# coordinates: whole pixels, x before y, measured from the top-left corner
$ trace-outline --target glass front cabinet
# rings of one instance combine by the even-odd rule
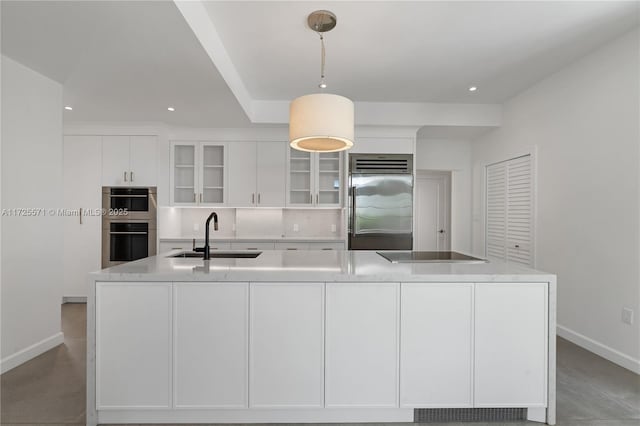
[[[187,205],[191,206],[204,205],[223,205],[226,200],[225,184],[226,180],[226,144],[218,142],[181,142],[173,141],[171,145],[171,205]]]
[[[342,161],[343,156],[341,152],[323,153],[310,153],[289,148],[289,155],[288,162],[289,166],[287,196],[287,205],[298,207],[340,207],[342,198]]]

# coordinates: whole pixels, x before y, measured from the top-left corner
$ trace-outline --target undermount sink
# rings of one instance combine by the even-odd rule
[[[244,259],[242,258],[252,259],[258,257],[262,252],[257,251],[255,252],[210,252],[210,258],[212,259],[216,258],[229,259]],[[203,258],[205,253],[189,251],[175,254],[167,257],[178,258]]]

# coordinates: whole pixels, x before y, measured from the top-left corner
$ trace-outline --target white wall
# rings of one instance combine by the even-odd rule
[[[471,143],[466,140],[433,139],[422,137],[418,131],[416,147],[416,170],[451,171],[451,250],[471,253],[471,202],[472,198],[471,171]]]
[[[40,214],[36,217],[16,216],[2,216],[2,281],[1,298],[2,368],[3,372],[62,342],[61,324],[62,276],[62,221],[54,215]],[[2,205],[3,209],[30,208],[56,209],[62,206],[62,89],[61,85],[2,55]]]
[[[558,321],[560,334],[616,362],[640,373],[640,248],[639,171],[640,167],[639,34],[636,30],[599,49],[537,84],[505,104],[502,127],[480,138],[472,144],[474,168],[474,252],[484,254],[484,237],[483,174],[485,165],[525,153],[533,153],[537,162],[537,268],[558,274]],[[636,323],[632,326],[621,323],[621,309],[626,306],[635,309]]]

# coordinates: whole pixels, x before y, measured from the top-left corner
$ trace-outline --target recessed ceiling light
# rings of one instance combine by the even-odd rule
[[[167,110],[173,112],[175,111],[175,108],[173,107],[168,107]]]
[[[70,106],[64,106],[64,109],[70,111],[74,109]]]
[[[473,92],[477,90],[477,87],[476,86],[472,86],[467,89],[471,92]]]

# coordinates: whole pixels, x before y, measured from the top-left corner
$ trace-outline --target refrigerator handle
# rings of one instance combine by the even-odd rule
[[[351,207],[350,228],[350,232],[353,237],[355,237],[356,233],[355,229],[356,223],[356,187],[352,185],[351,190]]]

